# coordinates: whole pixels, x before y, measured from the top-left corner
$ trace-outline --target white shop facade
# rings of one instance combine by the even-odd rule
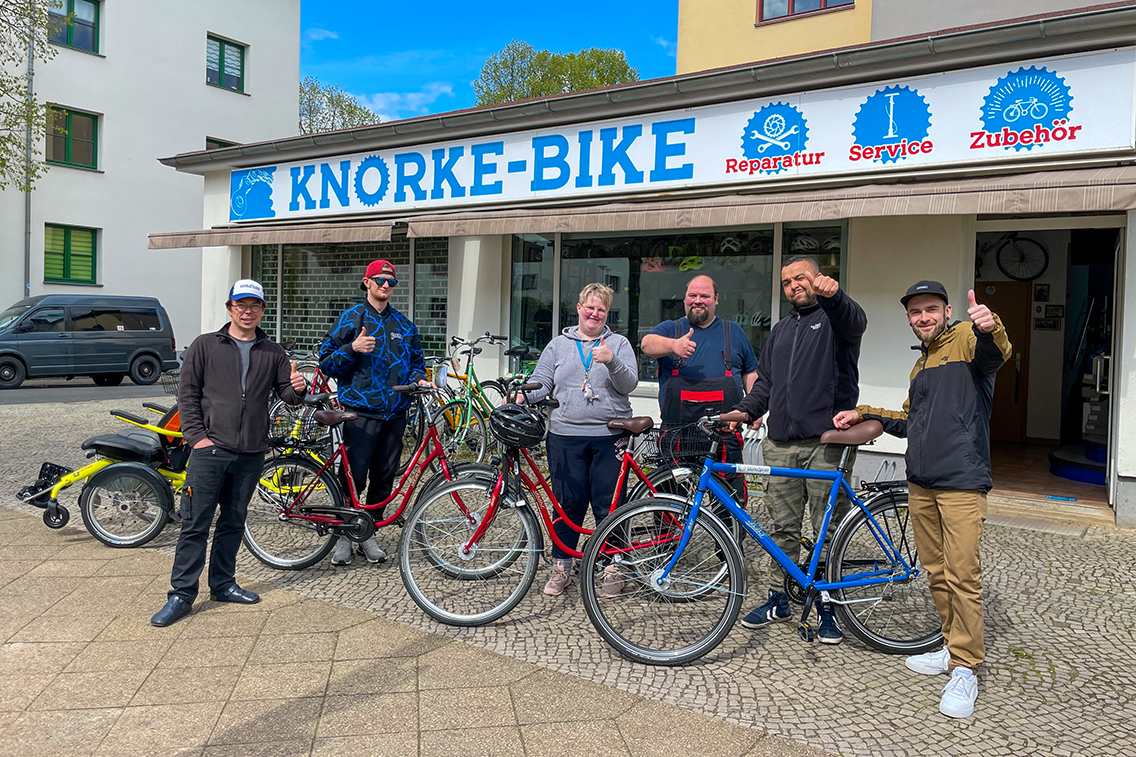
[[[417,322],[429,353],[441,354],[450,335],[501,333],[538,348],[575,319],[573,304],[582,285],[600,280],[616,290],[609,324],[635,344],[659,322],[681,316],[684,285],[694,274],[709,274],[720,287],[718,314],[740,324],[759,353],[773,324],[789,309],[779,290],[780,262],[795,253],[812,254],[866,310],[870,319],[860,358],[861,402],[899,408],[905,397],[914,341],[897,298],[918,278],[944,282],[961,317],[971,287],[1007,321],[1016,354],[998,376],[994,422],[996,491],[1011,500],[1061,506],[1136,526],[1136,297],[1136,255],[1128,229],[1136,216],[1136,47],[1115,44],[1136,17],[1122,13],[1098,30],[1055,30],[1022,42],[995,44],[983,30],[948,35],[950,43],[898,42],[330,133],[180,155],[162,162],[205,178],[203,229],[150,234],[153,249],[203,247],[203,331],[220,325],[228,285],[241,275],[261,279],[272,303],[263,325],[274,337],[312,347],[338,313],[362,296],[357,284],[369,259],[393,260],[400,280],[393,303]],[[654,361],[641,355],[635,411],[658,416]],[[904,441],[886,437],[862,454],[858,474],[874,478],[882,461],[903,455]],[[508,362],[490,347],[478,367],[483,377],[508,371]]]

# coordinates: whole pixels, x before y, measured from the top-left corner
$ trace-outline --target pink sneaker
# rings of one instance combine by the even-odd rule
[[[570,566],[558,561],[554,561],[551,575],[543,589],[543,594],[551,596],[560,596],[571,583],[571,573]]]
[[[618,597],[622,592],[624,581],[621,571],[617,565],[611,564],[606,567],[603,573],[601,587],[599,592],[599,596],[605,598],[611,598]]]

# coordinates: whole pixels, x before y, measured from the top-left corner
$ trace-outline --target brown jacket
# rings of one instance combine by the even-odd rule
[[[286,352],[259,328],[249,355],[249,367],[245,382],[246,390],[242,395],[239,351],[227,324],[217,331],[200,335],[186,351],[180,373],[178,403],[182,431],[190,447],[206,438],[222,449],[237,453],[261,453],[267,449],[269,426],[268,406],[273,389],[288,404],[299,404],[304,394],[294,391],[289,379],[291,371]]]

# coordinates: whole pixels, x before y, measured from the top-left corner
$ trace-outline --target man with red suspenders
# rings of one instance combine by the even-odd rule
[[[662,420],[665,425],[689,424],[704,416],[726,412],[739,402],[757,378],[757,358],[747,336],[739,325],[716,316],[718,293],[716,284],[709,276],[698,275],[688,283],[684,299],[685,317],[661,323],[641,340],[641,350],[658,361],[659,393]],[[742,462],[740,436],[734,432],[726,432],[722,435],[726,462]],[[730,481],[739,497],[744,497],[744,476]]]

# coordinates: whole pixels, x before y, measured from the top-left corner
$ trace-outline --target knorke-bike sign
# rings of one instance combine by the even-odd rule
[[[231,221],[325,216],[472,205],[521,200],[662,191],[676,188],[759,183],[795,177],[839,175],[975,163],[1006,163],[1134,149],[1133,95],[1135,51],[1129,49],[957,71],[872,85],[798,94],[560,127],[237,170],[230,174]]]

